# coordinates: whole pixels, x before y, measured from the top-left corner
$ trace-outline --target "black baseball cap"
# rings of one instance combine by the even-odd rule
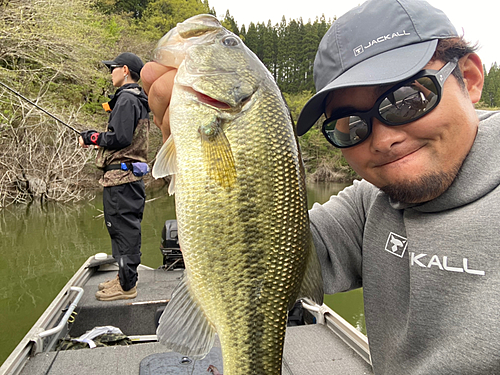
[[[144,65],[142,61],[138,56],[134,54],[129,52],[125,52],[117,56],[114,60],[110,61],[102,61],[103,65],[104,63],[110,70],[112,65],[116,65],[120,66],[127,65],[130,70],[140,75],[141,70]]]
[[[330,93],[337,89],[349,87],[390,84],[405,80],[424,68],[433,56],[439,39],[458,37],[455,27],[444,13],[422,0],[369,0],[338,18],[324,36],[320,43],[314,64],[314,79],[317,93],[306,103],[299,116],[297,123],[297,134],[302,135],[308,131],[324,112],[325,100]]]

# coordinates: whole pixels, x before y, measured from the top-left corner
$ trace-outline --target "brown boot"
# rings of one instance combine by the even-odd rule
[[[137,287],[135,286],[131,289],[127,291],[124,291],[119,282],[109,288],[104,289],[97,292],[95,296],[97,300],[104,301],[110,301],[124,299],[131,299],[136,298],[137,294]]]
[[[115,278],[110,280],[106,280],[106,281],[99,284],[98,286],[98,290],[100,291],[104,289],[110,288],[112,286],[116,284],[120,284],[118,273]]]

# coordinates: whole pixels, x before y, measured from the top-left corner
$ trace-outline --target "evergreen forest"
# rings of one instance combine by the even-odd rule
[[[108,71],[100,61],[110,60],[122,52],[128,51],[139,55],[145,62],[149,60],[158,40],[179,22],[196,14],[209,13],[215,15],[225,27],[238,35],[269,69],[288,102],[292,115],[296,119],[302,107],[314,92],[312,69],[318,43],[335,20],[319,13],[316,20],[284,19],[278,24],[251,23],[240,27],[229,11],[223,16],[205,0],[0,0],[0,82],[14,89],[68,124],[80,130],[93,129],[104,130],[108,118],[101,105],[114,91]],[[98,172],[93,165],[95,151],[80,148],[77,143],[77,134],[0,85],[0,208],[16,202],[28,202],[39,199],[67,202],[86,198],[96,186]],[[313,181],[349,181],[356,176],[339,153],[325,141],[318,128],[317,126],[300,139],[308,178]],[[490,109],[500,108],[500,70],[496,63],[485,71],[485,86],[479,108]],[[150,157],[151,163],[162,142],[159,130],[152,126],[150,145]]]

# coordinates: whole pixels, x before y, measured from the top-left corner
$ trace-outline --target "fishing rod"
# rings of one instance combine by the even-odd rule
[[[26,101],[40,110],[48,115],[54,119],[67,127],[80,135],[80,131],[79,131],[73,127],[66,123],[47,111],[21,94],[0,81],[0,85],[1,85],[12,92]]]

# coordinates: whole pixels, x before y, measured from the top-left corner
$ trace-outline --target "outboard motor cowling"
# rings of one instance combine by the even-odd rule
[[[167,220],[162,230],[162,239],[160,249],[162,253],[163,257],[163,266],[160,268],[169,269],[176,269],[185,268],[183,258],[178,239],[178,233],[177,220]]]

